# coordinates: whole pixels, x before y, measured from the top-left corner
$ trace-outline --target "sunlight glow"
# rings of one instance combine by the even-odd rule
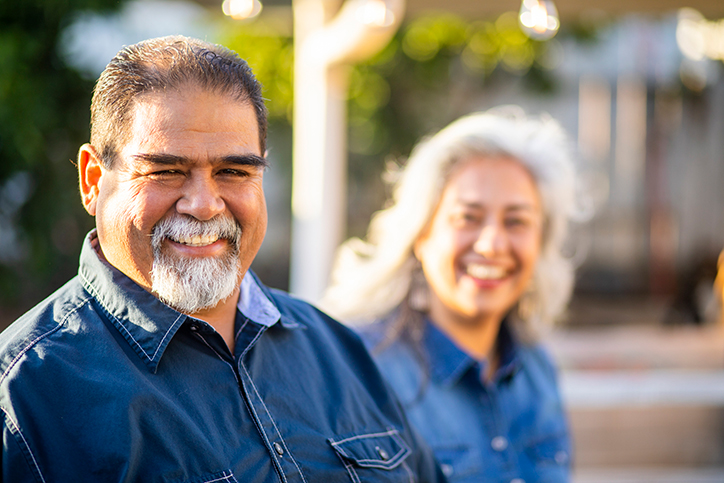
[[[257,16],[262,11],[262,4],[257,0],[223,0],[222,9],[224,14],[238,20],[250,18]]]
[[[547,40],[553,37],[558,31],[560,24],[556,7],[551,0],[523,0],[521,6],[519,17],[519,22],[522,29],[528,37],[537,40]]]

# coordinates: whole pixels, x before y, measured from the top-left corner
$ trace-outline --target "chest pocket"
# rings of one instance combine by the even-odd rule
[[[566,434],[563,433],[558,435],[541,439],[536,441],[530,442],[525,446],[525,453],[531,461],[534,474],[538,475],[539,481],[544,482],[568,481],[568,474],[570,469],[571,459],[571,448]]]
[[[384,432],[351,435],[344,437],[327,439],[328,441],[342,461],[352,481],[358,483],[407,482],[412,483],[416,481],[406,461],[411,452],[411,450],[395,428]]]
[[[448,445],[440,445],[431,447],[440,465],[441,470],[450,483],[469,481],[479,481],[482,476],[482,467],[480,459],[480,451],[474,451],[470,446],[461,444],[452,444]]]

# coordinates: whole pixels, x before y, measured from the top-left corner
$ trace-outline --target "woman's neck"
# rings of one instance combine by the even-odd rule
[[[452,313],[443,306],[439,300],[432,300],[430,306],[430,318],[437,328],[445,334],[462,350],[475,359],[488,361],[488,367],[497,366],[497,359],[495,355],[496,342],[503,317],[468,318]]]

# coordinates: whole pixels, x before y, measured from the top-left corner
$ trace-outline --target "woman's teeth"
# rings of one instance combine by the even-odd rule
[[[488,265],[476,264],[471,264],[467,266],[466,273],[472,277],[483,280],[496,280],[504,278],[506,274],[506,270],[501,267]]]

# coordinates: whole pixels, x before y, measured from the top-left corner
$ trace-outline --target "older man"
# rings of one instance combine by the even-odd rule
[[[267,219],[262,183],[265,166],[266,113],[259,86],[245,62],[225,48],[178,36],[151,40],[123,49],[102,73],[93,95],[91,143],[81,146],[78,163],[82,204],[96,219],[96,228],[85,240],[76,277],[0,334],[0,407],[3,412],[2,481],[72,482],[91,481],[297,482],[436,481],[441,477],[428,451],[410,430],[403,413],[355,336],[311,306],[263,286],[249,269],[264,237]]]

